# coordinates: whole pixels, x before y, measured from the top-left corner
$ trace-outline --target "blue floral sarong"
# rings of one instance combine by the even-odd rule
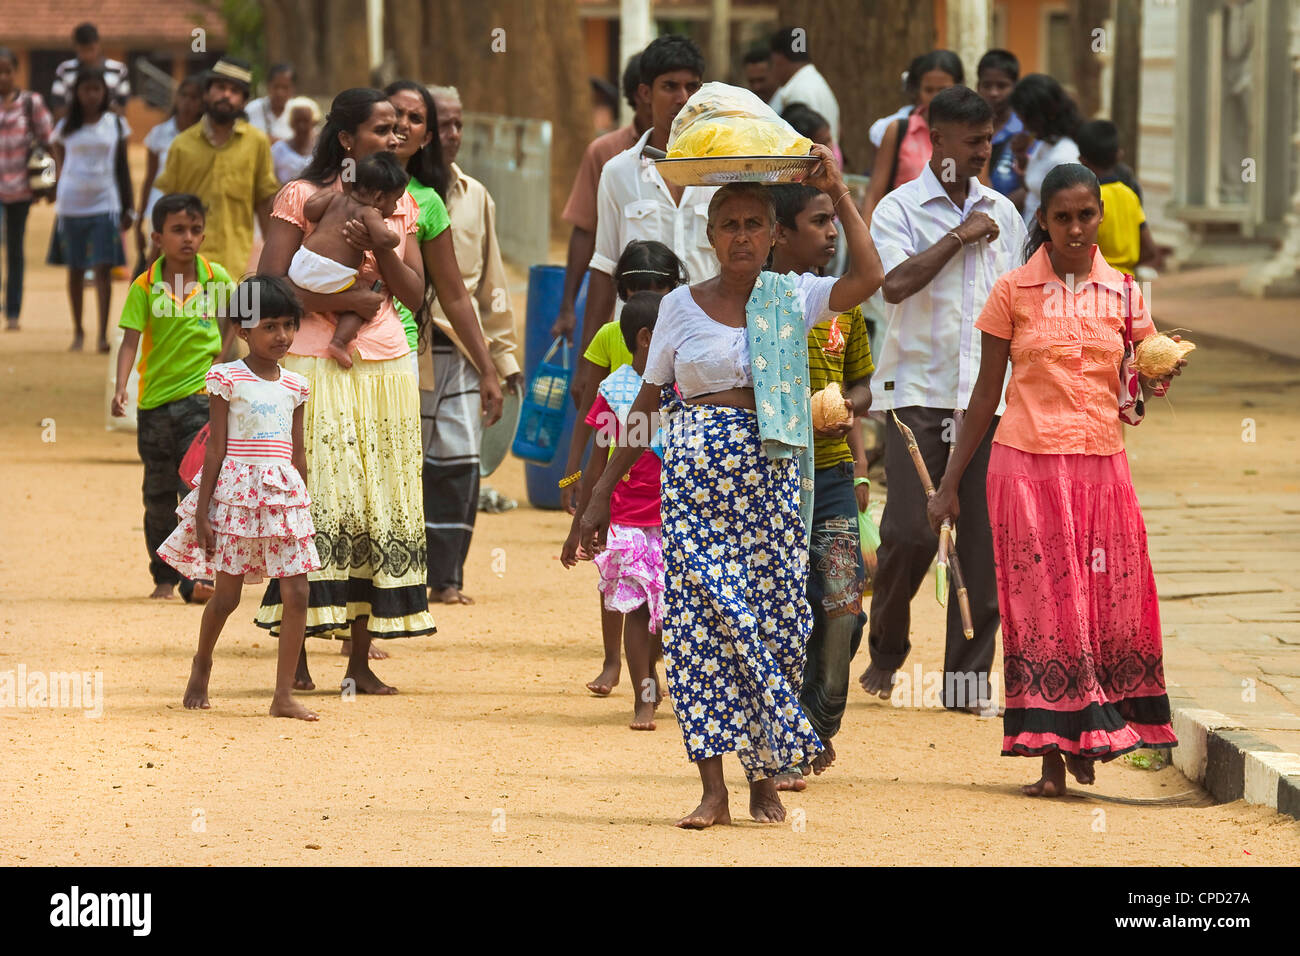
[[[805,590],[808,556],[800,510],[799,470],[796,457],[770,458],[763,453],[755,411],[721,406],[685,404],[671,400],[674,410],[662,475],[662,532],[667,581],[663,641],[669,690],[691,762],[735,751],[752,783],[808,761],[824,748],[799,704],[799,696],[812,617]]]

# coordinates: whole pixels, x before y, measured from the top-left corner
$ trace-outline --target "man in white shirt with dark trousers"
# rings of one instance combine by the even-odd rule
[[[718,187],[690,186],[682,187],[665,181],[652,161],[642,153],[646,146],[666,151],[671,124],[689,97],[700,88],[705,60],[694,42],[681,35],[664,35],[652,41],[640,55],[642,93],[649,98],[653,124],[634,145],[608,161],[601,174],[597,194],[597,223],[594,253],[591,258],[587,303],[583,321],[581,354],[585,353],[595,333],[608,321],[617,317],[613,275],[619,258],[628,242],[635,239],[659,241],[670,248],[685,265],[690,282],[699,282],[718,273],[719,264],[706,235],[708,204]],[[584,383],[575,383],[575,398]]]
[[[973,89],[957,85],[938,94],[931,103],[929,117],[933,156],[919,177],[887,194],[874,211],[870,230],[886,273],[883,288],[888,322],[872,379],[872,412],[894,412],[913,431],[932,480],[937,488],[956,436],[955,419],[970,399],[980,366],[980,333],[973,327],[998,276],[1022,264],[1026,233],[1020,214],[1010,201],[975,178],[991,154],[992,111]],[[869,623],[870,666],[860,680],[867,692],[889,698],[894,677],[910,651],[910,604],[936,554],[937,538],[928,523],[925,494],[902,436],[892,421],[887,421],[885,463],[888,486]],[[943,706],[989,716],[996,714],[988,683],[1000,620],[984,482],[992,439],[999,419],[995,417],[960,486],[960,516],[956,551],[966,577],[975,637],[965,640],[955,594],[948,600]]]

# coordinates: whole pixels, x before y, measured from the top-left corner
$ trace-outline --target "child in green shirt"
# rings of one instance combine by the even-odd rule
[[[607,375],[624,365],[632,365],[633,358],[624,341],[618,317],[596,332],[582,359],[584,388],[580,400],[566,468],[567,483],[561,483],[561,506],[570,514],[575,513],[582,465],[593,430],[586,421],[601,383]],[[664,244],[651,240],[632,240],[624,249],[615,268],[614,279],[619,300],[625,303],[632,294],[644,291],[665,294],[687,280],[684,267],[676,255]],[[620,677],[623,615],[606,609],[602,597],[601,606],[604,659],[601,673],[585,686],[596,696],[609,696]]]
[[[162,251],[158,259],[131,284],[119,323],[124,333],[119,353],[112,415],[125,415],[127,381],[140,349],[137,442],[143,466],[144,530],[154,588],[151,598],[170,599],[178,583],[183,599],[202,602],[212,595],[211,584],[187,580],[157,556],[157,549],[177,525],[176,506],[190,489],[177,473],[182,459],[198,432],[209,422],[205,378],[223,343],[217,316],[223,313],[234,285],[226,269],[197,255],[204,237],[205,210],[199,197],[189,194],[170,194],[157,200],[152,211],[153,243]]]

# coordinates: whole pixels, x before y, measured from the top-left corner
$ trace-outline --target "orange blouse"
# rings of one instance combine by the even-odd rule
[[[378,313],[362,325],[355,338],[354,346],[364,360],[384,360],[398,358],[410,352],[403,325],[394,305],[392,295],[388,294]],[[342,179],[338,178],[331,184],[323,188],[304,180],[295,180],[285,185],[276,196],[271,216],[295,224],[306,238],[316,226],[305,218],[303,210],[307,200],[322,188],[342,190]],[[291,354],[324,358],[335,327],[334,316],[328,313],[307,313],[303,318],[290,349]],[[419,206],[407,191],[403,193],[394,213],[385,223],[401,237],[395,251],[399,257],[403,256],[409,237],[416,232]],[[380,277],[373,253],[367,250],[358,274],[357,285],[367,289]]]
[[[1106,456],[1124,451],[1121,423],[1118,415],[1126,292],[1123,274],[1107,264],[1094,244],[1091,271],[1077,290],[1068,290],[1052,269],[1047,242],[1022,266],[998,278],[975,325],[979,330],[1010,341],[1011,379],[1006,391],[1006,409],[993,440],[1035,454],[1080,454]],[[1134,282],[1128,292],[1132,305],[1132,336],[1135,343],[1156,331],[1139,286]]]

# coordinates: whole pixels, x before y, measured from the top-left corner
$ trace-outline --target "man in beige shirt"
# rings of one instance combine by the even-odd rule
[[[522,391],[523,378],[517,353],[515,321],[495,226],[495,204],[482,183],[464,173],[455,163],[461,142],[462,108],[457,90],[449,87],[433,87],[442,157],[449,170],[446,203],[456,258],[495,366],[491,371],[476,368],[437,301],[433,302],[430,338],[419,359],[423,450],[423,478],[430,598],[436,602],[469,604],[473,601],[463,593],[463,566],[470,546],[479,500],[479,457],[482,433],[479,388],[481,374],[496,374],[507,390]]]
[[[597,194],[601,170],[610,159],[635,145],[643,133],[653,125],[648,93],[640,88],[640,53],[629,58],[622,79],[623,95],[634,111],[632,123],[596,138],[586,148],[569,197],[562,213],[562,219],[573,226],[567,252],[566,271],[561,307],[551,333],[553,337],[566,336],[572,344],[576,327],[574,302],[595,250],[595,240],[597,225]]]

